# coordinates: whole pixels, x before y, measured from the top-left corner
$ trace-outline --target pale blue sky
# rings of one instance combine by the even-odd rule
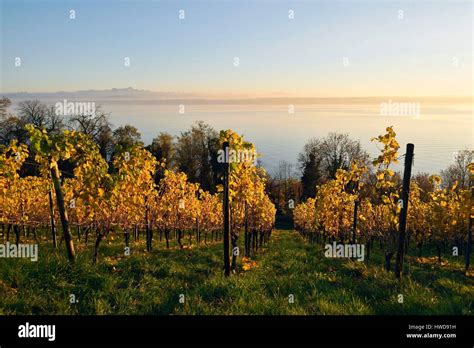
[[[473,6],[471,1],[441,2],[437,1],[248,1],[85,1],[1,0],[1,92],[47,92],[131,87],[158,91],[191,92],[205,95],[266,96],[303,96],[472,95],[472,26]],[[179,20],[179,9],[185,9],[186,20]],[[69,19],[69,9],[76,10],[76,20]],[[22,59],[22,67],[15,67],[15,56]],[[131,67],[124,67],[124,57],[130,57]],[[240,58],[240,67],[234,67],[234,57]],[[287,13],[294,9],[295,18],[290,20]],[[349,66],[342,65],[344,57],[349,58]],[[403,19],[399,19],[399,10],[403,11]]]

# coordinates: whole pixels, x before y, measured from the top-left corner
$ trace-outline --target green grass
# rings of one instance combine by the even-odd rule
[[[99,263],[95,266],[91,260],[92,244],[86,248],[79,243],[77,263],[70,267],[62,248],[56,253],[47,241],[40,242],[38,263],[22,259],[0,259],[0,314],[176,314],[235,314],[305,315],[424,314],[474,314],[474,279],[463,276],[462,257],[444,259],[449,262],[442,266],[434,262],[420,263],[415,256],[409,255],[406,260],[407,274],[400,283],[393,274],[382,270],[382,252],[376,247],[369,263],[342,259],[324,258],[323,246],[306,244],[295,231],[276,231],[268,244],[253,259],[258,265],[244,272],[240,258],[238,271],[226,279],[222,271],[222,247],[220,243],[180,250],[174,246],[167,251],[163,243],[155,242],[153,253],[147,254],[144,250],[144,242],[132,243],[132,255],[124,258],[122,240],[106,240],[101,247]],[[76,305],[69,302],[69,294],[75,294],[79,301]],[[179,302],[180,293],[185,295],[185,304]],[[398,304],[398,294],[403,294],[404,302]],[[294,303],[289,303],[289,295],[294,295]]]

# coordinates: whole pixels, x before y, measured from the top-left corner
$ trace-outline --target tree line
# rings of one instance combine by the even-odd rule
[[[138,145],[144,146],[154,157],[157,161],[165,163],[154,173],[156,184],[163,178],[165,170],[174,170],[186,173],[189,182],[198,183],[204,190],[215,193],[220,181],[220,167],[217,159],[220,148],[219,141],[219,133],[209,125],[200,121],[176,137],[166,132],[160,132],[146,147],[136,126],[126,124],[114,129],[106,113],[98,107],[93,115],[81,114],[65,118],[55,113],[54,107],[48,106],[37,100],[26,100],[19,103],[15,113],[11,113],[11,101],[4,97],[0,101],[0,145],[6,146],[15,138],[21,143],[28,143],[28,135],[25,129],[25,124],[32,124],[36,127],[44,127],[49,134],[59,134],[63,129],[75,130],[90,136],[98,146],[100,153],[109,165],[109,171],[114,172],[114,158],[125,149]],[[368,167],[368,181],[373,184],[377,182],[375,170],[370,165],[371,159],[358,140],[351,139],[348,134],[330,133],[325,137],[309,139],[299,154],[295,164],[283,160],[279,162],[275,172],[266,174],[266,192],[276,206],[278,220],[292,223],[293,206],[317,194],[316,187],[335,179],[338,169],[349,170],[352,162],[360,162]],[[468,164],[474,161],[474,151],[461,150],[454,157],[453,163],[439,173],[442,187],[451,187],[456,181],[459,188],[467,188],[469,184]],[[412,180],[422,189],[421,196],[426,200],[429,193],[434,190],[434,184],[428,179],[432,173],[421,172],[415,174]],[[38,175],[38,166],[31,154],[20,170],[20,176]],[[66,177],[75,168],[67,161],[60,161],[58,165]],[[400,173],[395,173],[393,180],[401,184]]]

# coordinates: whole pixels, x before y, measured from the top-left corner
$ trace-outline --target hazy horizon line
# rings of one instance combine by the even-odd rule
[[[25,91],[17,92],[0,92],[1,97],[5,96],[11,99],[29,98],[40,99],[42,98],[49,99],[53,98],[60,99],[67,97],[74,99],[87,97],[91,99],[97,99],[116,103],[133,101],[144,103],[176,103],[182,101],[186,102],[205,103],[236,103],[240,104],[245,103],[290,103],[293,101],[301,103],[314,103],[331,101],[338,102],[369,102],[386,101],[390,100],[419,102],[423,101],[438,102],[457,102],[464,103],[469,102],[474,103],[474,95],[428,95],[420,96],[398,95],[386,95],[376,96],[372,95],[364,96],[298,96],[290,95],[268,96],[263,95],[259,96],[229,95],[205,95],[194,92],[154,91],[128,87],[126,88],[115,88],[98,90],[94,89],[70,91],[42,92],[29,92]]]

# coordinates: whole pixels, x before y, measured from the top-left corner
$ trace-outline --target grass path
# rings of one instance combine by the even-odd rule
[[[400,282],[382,269],[381,250],[375,249],[369,264],[350,260],[325,258],[322,245],[309,245],[294,231],[275,231],[269,244],[253,260],[257,265],[244,272],[240,258],[239,271],[226,280],[222,274],[222,248],[220,243],[181,250],[177,248],[166,250],[163,242],[156,242],[154,251],[149,255],[144,252],[144,241],[132,245],[132,255],[124,258],[122,240],[109,240],[102,246],[100,263],[94,266],[91,261],[91,246],[80,251],[76,266],[69,266],[64,254],[56,254],[45,240],[40,245],[40,257],[37,263],[26,260],[0,259],[0,314],[314,314],[319,315],[350,314],[474,314],[474,279],[462,275],[462,258],[450,259],[442,267],[428,257],[420,261],[409,255],[406,262],[409,274]],[[75,295],[79,302],[70,304],[70,294]],[[403,303],[398,302],[398,294],[403,294]]]

